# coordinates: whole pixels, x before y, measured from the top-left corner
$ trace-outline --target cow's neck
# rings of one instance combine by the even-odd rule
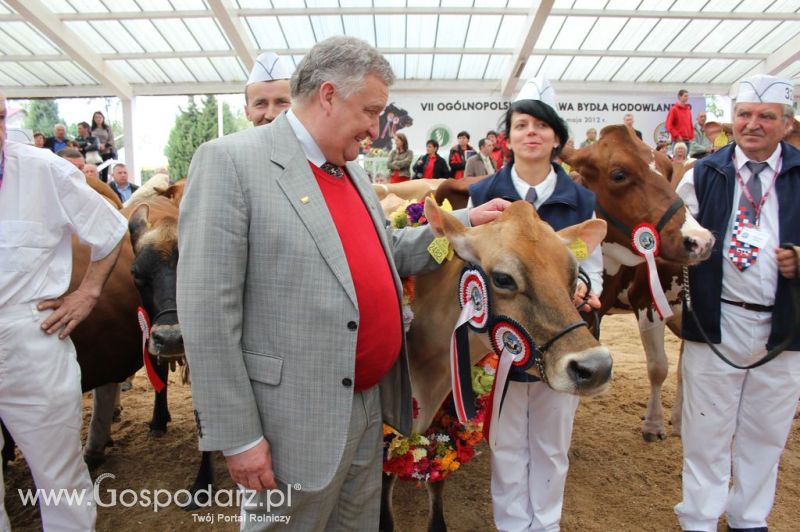
[[[613,276],[617,274],[622,266],[627,266],[632,267],[644,262],[644,258],[636,254],[626,246],[614,242],[604,241],[602,244],[603,266],[606,275]]]

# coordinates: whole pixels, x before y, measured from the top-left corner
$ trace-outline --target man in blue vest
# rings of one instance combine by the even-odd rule
[[[779,249],[780,243],[800,241],[800,151],[780,141],[793,120],[793,86],[790,81],[760,74],[740,82],[734,113],[734,143],[703,159],[685,175],[677,190],[698,222],[719,236],[710,260],[690,269],[690,290],[693,312],[712,344],[734,364],[748,366],[762,359],[769,349],[782,342],[796,327],[789,286],[790,278],[797,276],[798,262],[795,252]],[[779,460],[788,436],[800,391],[800,338],[795,339],[786,351],[761,367],[737,370],[713,353],[695,322],[695,318],[684,308],[682,331],[686,341],[682,362],[683,394],[682,427],[683,451],[683,501],[674,507],[683,530],[716,531],[719,515],[726,514],[729,531],[767,531],[767,515],[773,506]]]

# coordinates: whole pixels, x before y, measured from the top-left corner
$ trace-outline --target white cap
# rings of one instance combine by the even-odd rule
[[[555,92],[548,80],[542,77],[537,77],[527,80],[525,84],[513,101],[526,100],[538,100],[548,105],[555,110],[556,109]]]
[[[793,105],[793,85],[791,81],[773,76],[764,74],[751,77],[741,81],[738,88],[738,93],[736,99],[736,103],[772,103],[789,105]]]
[[[264,52],[257,57],[251,70],[249,77],[247,81],[247,85],[257,82],[267,82],[277,80],[290,79],[291,73],[281,58],[276,54],[272,52]]]

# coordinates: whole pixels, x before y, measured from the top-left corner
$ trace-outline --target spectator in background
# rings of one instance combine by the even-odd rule
[[[586,139],[580,144],[580,148],[583,148],[592,144],[597,141],[597,132],[595,128],[589,128],[586,132]]]
[[[439,145],[435,139],[429,139],[426,144],[426,154],[420,157],[416,162],[414,166],[414,178],[417,179],[423,178],[427,179],[436,178],[446,178],[450,177],[450,171],[444,159],[438,156],[437,152]]]
[[[36,132],[33,134],[34,146],[38,148],[43,148],[44,146],[45,140],[45,136],[40,132]]]
[[[69,147],[61,150],[57,153],[58,156],[67,160],[77,167],[82,172],[85,165],[85,161],[83,156],[79,149]]]
[[[68,140],[66,136],[66,127],[62,124],[59,123],[54,126],[54,136],[46,139],[44,143],[44,147],[51,150],[53,153],[57,153],[68,146]]]
[[[694,138],[694,128],[692,122],[691,109],[688,104],[689,94],[687,90],[681,89],[678,93],[678,100],[669,110],[665,123],[665,127],[670,134],[673,146],[678,142],[683,142],[687,144],[687,149],[691,149],[691,145]]]
[[[99,173],[96,165],[89,163],[85,163],[82,170],[86,178],[94,178],[99,179]]]
[[[263,52],[256,60],[251,71],[244,91],[245,99],[245,113],[247,118],[254,126],[258,126],[270,123],[284,110],[290,107],[291,101],[289,81],[291,74],[285,62],[276,54],[272,52]]]
[[[410,180],[411,175],[410,171],[413,158],[413,152],[408,149],[408,142],[406,136],[402,133],[398,133],[393,137],[395,148],[389,153],[387,166],[391,173],[390,183],[397,183]]]
[[[499,136],[494,130],[489,130],[486,135],[487,139],[491,140],[493,147],[491,157],[494,163],[495,171],[502,167],[504,161],[503,152],[504,139]]]
[[[464,177],[484,177],[495,173],[496,169],[494,162],[491,157],[494,146],[493,141],[486,138],[479,140],[479,149],[478,153],[469,158],[466,164]]]
[[[672,159],[673,163],[680,164],[684,164],[689,161],[695,159],[690,159],[688,156],[688,149],[685,143],[681,142],[677,142],[673,147]]]
[[[634,118],[631,112],[624,115],[624,125],[625,125],[634,132],[637,137],[641,140],[643,140],[642,133],[638,130],[634,128]]]
[[[692,145],[691,156],[696,159],[700,159],[712,152],[712,145],[705,133],[705,126],[707,118],[706,112],[702,111],[698,113],[694,127],[694,141]]]
[[[103,112],[97,111],[93,115],[91,125],[91,135],[97,138],[99,152],[103,162],[116,158],[116,152],[114,134],[111,128],[106,122]],[[108,166],[101,171],[101,179],[104,183],[108,181]]]
[[[719,122],[713,121],[707,121],[704,126],[704,132],[711,146],[710,151],[713,153],[726,146],[732,141],[732,129],[728,123],[724,128]]]
[[[94,164],[99,164],[103,161],[100,155],[98,142],[96,137],[92,136],[89,124],[85,122],[81,122],[77,124],[78,136],[74,139],[85,160]]]
[[[473,147],[469,144],[470,136],[467,131],[462,131],[457,134],[458,144],[452,147],[449,154],[448,161],[450,168],[450,176],[456,179],[463,178],[466,161],[472,154],[466,153],[475,151]]]
[[[128,172],[125,164],[119,163],[114,166],[112,174],[112,179],[108,184],[120,198],[120,199],[124,204],[139,187],[135,184],[129,183],[128,178],[129,180]]]
[[[668,155],[668,154],[670,143],[666,141],[659,141],[656,146],[656,150],[665,154]]]

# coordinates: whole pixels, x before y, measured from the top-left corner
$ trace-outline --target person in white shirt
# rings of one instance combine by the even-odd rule
[[[750,367],[796,331],[798,317],[793,314],[790,283],[798,274],[797,246],[789,250],[778,248],[784,242],[800,242],[800,151],[781,141],[793,118],[792,82],[761,74],[741,81],[735,106],[733,132],[735,142],[700,160],[678,185],[677,191],[699,223],[720,236],[709,260],[689,269],[690,310],[683,313],[682,333],[685,343],[682,366],[683,501],[674,507],[683,530],[716,532],[719,518],[725,512],[729,531],[767,531],[767,518],[774,502],[779,460],[789,433],[800,393],[800,338],[795,338],[784,352],[759,367]],[[728,363],[712,351],[711,344],[735,366]]]
[[[91,501],[92,483],[82,456],[80,437],[82,399],[79,368],[74,347],[68,335],[90,314],[117,259],[127,224],[124,218],[86,184],[83,174],[73,164],[49,151],[5,140],[6,98],[0,93],[0,366],[0,415],[26,459],[38,490],[83,490],[87,496],[84,504],[57,503],[40,506],[44,530],[93,530],[97,511]],[[73,233],[92,248],[91,261],[78,288],[67,295],[72,269],[71,237]],[[0,530],[11,530],[4,504],[4,489],[0,473]]]

